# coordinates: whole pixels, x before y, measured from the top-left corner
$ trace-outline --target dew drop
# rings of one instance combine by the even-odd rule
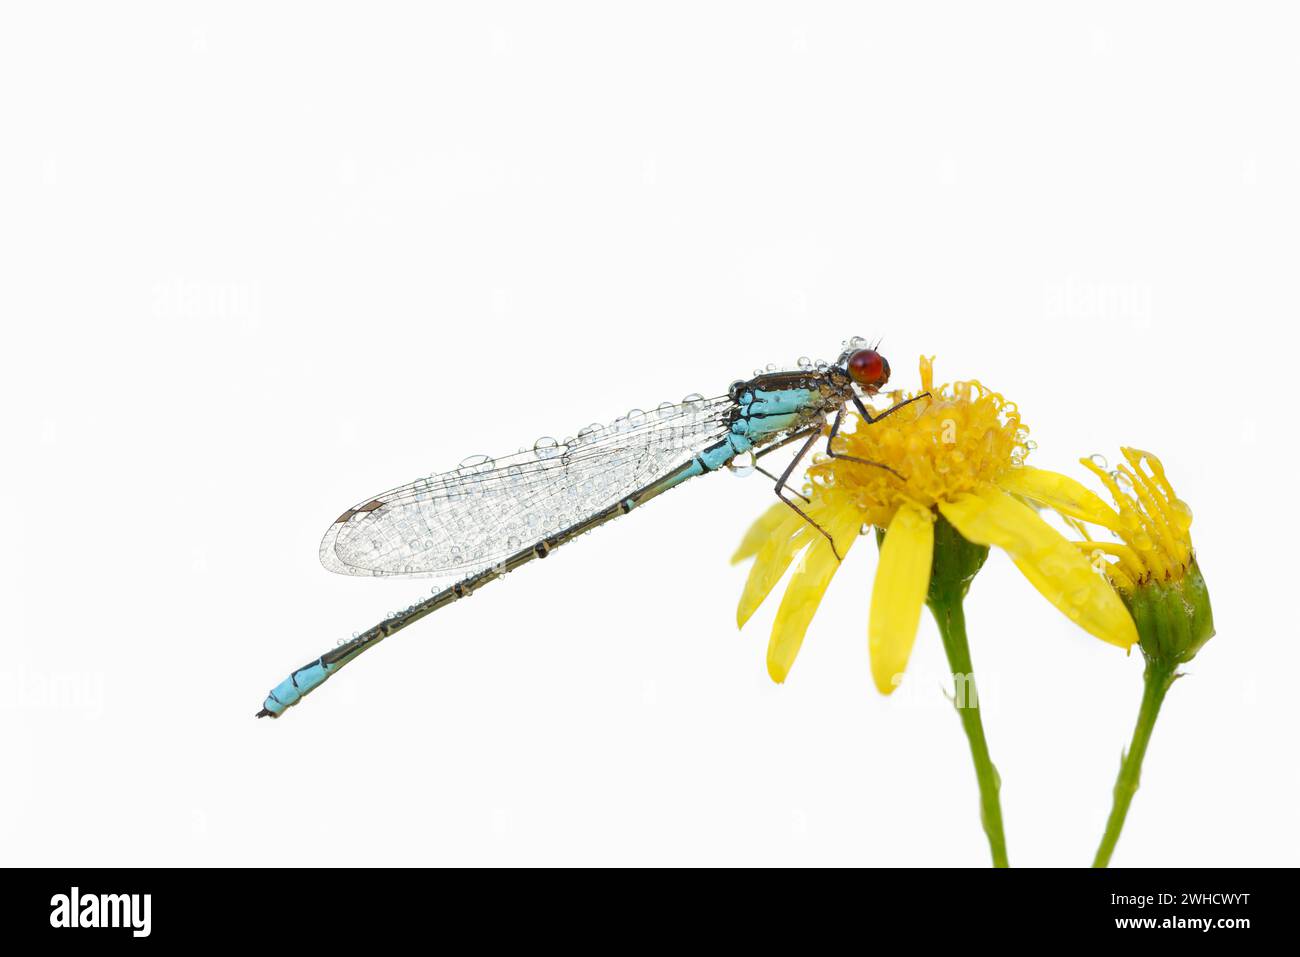
[[[797,359],[797,364],[800,369],[805,370],[810,369],[813,365],[812,360],[806,356],[802,356]]]
[[[1106,458],[1099,453],[1095,453],[1089,456],[1089,458],[1094,465],[1103,470],[1108,470],[1108,462]]]
[[[738,477],[747,477],[753,474],[756,469],[754,456],[752,452],[745,452],[734,457],[728,464],[728,468],[732,474]]]
[[[1072,592],[1070,598],[1071,605],[1081,608],[1086,605],[1093,592],[1091,588],[1087,587],[1079,587]]]
[[[546,458],[551,458],[559,454],[558,442],[555,438],[548,436],[544,436],[536,440],[534,447],[534,451],[539,457]]]

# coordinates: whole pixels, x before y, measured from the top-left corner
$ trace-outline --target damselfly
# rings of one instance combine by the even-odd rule
[[[277,717],[369,648],[421,618],[604,523],[629,512],[688,479],[726,467],[757,471],[773,479],[777,496],[830,539],[800,508],[801,493],[788,486],[789,478],[825,431],[827,455],[881,468],[889,467],[835,453],[833,444],[850,403],[868,424],[902,407],[906,402],[874,415],[863,401],[886,385],[891,371],[885,358],[859,338],[853,338],[834,364],[801,360],[796,370],[762,372],[732,385],[726,394],[709,400],[697,394],[648,412],[634,411],[605,427],[591,425],[563,442],[541,438],[532,449],[494,460],[483,457],[466,460],[458,469],[426,477],[365,500],[342,513],[324,534],[319,557],[328,570],[351,575],[433,577],[449,584],[293,672],[271,691],[257,717]],[[802,441],[791,463],[777,476],[758,463],[773,450]]]

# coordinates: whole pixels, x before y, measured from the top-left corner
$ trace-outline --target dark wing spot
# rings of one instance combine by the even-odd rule
[[[384,503],[376,499],[355,509],[350,509],[346,511],[336,520],[335,524],[341,524],[346,522],[351,519],[354,515],[370,512],[382,507]]]

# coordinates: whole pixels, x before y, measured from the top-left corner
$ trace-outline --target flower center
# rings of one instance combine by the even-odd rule
[[[938,503],[992,484],[1004,470],[1018,466],[1034,446],[1014,404],[976,381],[957,381],[934,388],[931,358],[920,358],[921,391],[931,394],[871,424],[854,415],[852,432],[841,431],[832,446],[836,454],[878,463],[874,465],[821,455],[809,471],[814,495],[857,507],[865,522],[886,528],[896,509],[906,501],[930,510]],[[900,392],[889,395],[896,403],[912,396]]]

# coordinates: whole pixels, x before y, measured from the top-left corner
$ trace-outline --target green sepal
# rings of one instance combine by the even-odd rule
[[[927,603],[932,607],[965,598],[971,584],[988,557],[990,547],[969,542],[940,514],[936,519],[934,530],[934,546],[931,575]]]
[[[1149,581],[1137,586],[1132,592],[1121,591],[1121,595],[1133,618],[1139,634],[1141,650],[1148,661],[1155,665],[1170,668],[1190,661],[1215,633],[1211,606],[1207,586],[1194,558],[1184,576],[1175,582]]]

